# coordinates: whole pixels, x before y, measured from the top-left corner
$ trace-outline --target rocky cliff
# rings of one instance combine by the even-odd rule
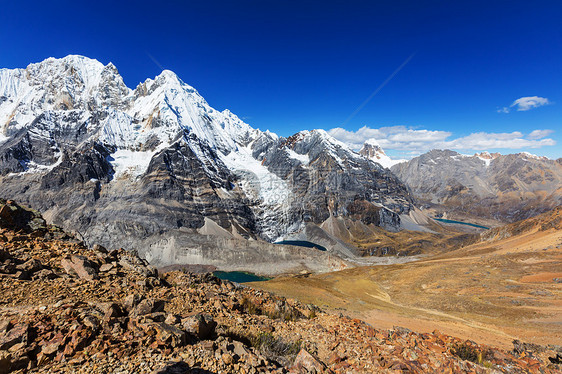
[[[420,203],[433,208],[442,214],[447,214],[451,217],[487,218],[502,222],[512,222],[537,215],[552,209],[562,203],[562,164],[557,161],[524,153],[505,155],[484,153],[468,156],[449,150],[434,150],[406,162],[393,166],[392,170],[411,190]]]
[[[235,240],[256,239],[271,242],[305,232],[307,224],[320,225],[330,217],[353,215],[364,222],[395,230],[401,227],[401,215],[407,215],[413,207],[413,201],[406,188],[392,173],[353,151],[321,130],[302,132],[287,138],[252,128],[228,110],[220,112],[209,106],[196,90],[182,81],[172,71],[164,71],[154,79],[148,79],[133,90],[126,87],[115,66],[80,56],[69,56],[62,59],[51,58],[23,69],[0,69],[0,197],[17,199],[42,212],[49,220],[81,235],[88,242],[97,242],[109,247],[142,248],[150,258],[179,258],[160,255],[163,250],[204,249],[198,260],[204,262],[205,248],[219,248],[224,239]],[[358,216],[358,207],[370,213]]]

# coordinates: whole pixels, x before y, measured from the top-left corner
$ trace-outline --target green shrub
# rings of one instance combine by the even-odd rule
[[[316,311],[313,309],[311,309],[308,316],[308,319],[312,319],[316,318]]]
[[[466,342],[464,343],[455,343],[451,348],[451,353],[456,356],[463,360],[470,361],[475,363],[482,364],[486,362],[485,360],[489,358],[490,354],[489,350],[482,350]]]
[[[301,341],[286,341],[281,337],[277,337],[268,332],[263,332],[251,338],[252,346],[257,349],[268,358],[275,360],[285,365],[290,364],[301,349]]]
[[[241,300],[241,304],[243,311],[249,314],[255,315],[259,315],[263,314],[262,310],[250,299],[246,297],[245,297]]]
[[[278,319],[286,321],[296,321],[303,316],[302,315],[299,310],[293,307],[289,304],[283,301],[279,301],[275,303],[272,309],[267,311],[266,314],[269,318],[274,319]]]

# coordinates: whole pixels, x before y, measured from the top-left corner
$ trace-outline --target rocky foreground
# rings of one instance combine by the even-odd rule
[[[161,274],[134,253],[121,249],[108,251],[99,245],[88,250],[81,241],[48,224],[36,213],[11,202],[0,201],[0,373],[18,372],[159,373],[369,373],[378,372],[449,373],[528,372],[555,373],[561,370],[562,354],[559,347],[546,347],[515,342],[513,351],[505,351],[444,335],[437,332],[420,334],[398,327],[391,330],[378,330],[358,320],[326,313],[318,308],[218,279],[209,274],[199,275],[177,271]]]

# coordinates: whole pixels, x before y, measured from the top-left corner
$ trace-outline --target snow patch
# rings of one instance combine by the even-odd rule
[[[132,177],[136,178],[145,173],[153,156],[157,152],[153,151],[147,151],[143,152],[124,149],[120,149],[113,153],[111,156],[110,162],[115,172],[115,178]]]
[[[63,160],[63,153],[58,151],[56,155],[59,159],[54,163],[50,165],[46,165],[38,164],[33,161],[26,162],[23,166],[25,169],[25,171],[17,173],[9,173],[8,176],[22,175],[46,172],[50,171],[61,164]]]
[[[378,141],[374,138],[369,138],[371,139],[366,140],[364,144],[366,144],[370,145],[374,147],[381,147]]]
[[[486,167],[489,167],[492,160],[491,158],[485,158],[478,156],[477,156],[480,160],[484,161]]]
[[[300,161],[303,164],[308,165],[310,161],[310,158],[308,154],[299,154],[293,150],[289,148],[285,148],[286,151],[289,157],[296,160]]]

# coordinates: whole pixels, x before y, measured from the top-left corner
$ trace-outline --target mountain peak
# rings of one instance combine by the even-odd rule
[[[386,154],[376,139],[370,138],[364,142],[364,146],[360,149],[359,153],[369,159],[381,165],[386,168],[390,168],[392,166],[406,160],[393,160],[388,156]]]
[[[369,138],[363,143],[366,145],[370,145],[375,147],[379,147],[380,149],[380,145],[378,141],[374,138]]]
[[[85,84],[94,83],[101,73],[105,66],[100,62],[98,60],[79,55],[68,55],[62,58],[58,58],[50,57],[38,63],[29,64],[26,70],[34,72],[43,72],[48,73],[52,77],[58,73],[71,72],[76,72],[79,77],[83,80]]]

